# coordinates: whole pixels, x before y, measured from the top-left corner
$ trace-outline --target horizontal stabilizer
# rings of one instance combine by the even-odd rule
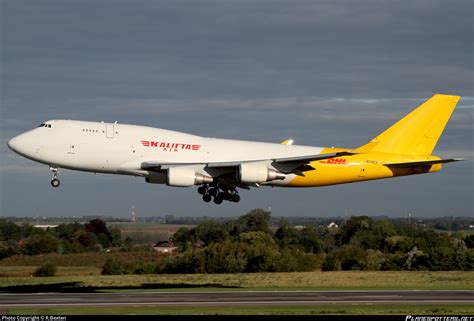
[[[462,161],[465,159],[459,158],[454,158],[450,159],[446,159],[430,160],[415,161],[407,162],[387,163],[384,164],[384,166],[396,168],[406,168],[423,166],[430,165],[446,163],[454,162],[458,161]]]

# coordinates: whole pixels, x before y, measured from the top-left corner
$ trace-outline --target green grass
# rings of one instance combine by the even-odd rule
[[[65,277],[96,276],[101,274],[101,268],[95,267],[58,267],[56,275],[60,277]],[[36,266],[7,266],[5,267],[0,267],[0,283],[10,277],[31,277],[36,269]]]
[[[79,314],[83,315],[87,314],[94,315],[104,314],[109,315],[210,315],[303,315],[350,315],[354,314],[361,315],[385,315],[389,314],[402,315],[412,314],[423,315],[470,315],[474,314],[474,306],[464,305],[418,305],[414,306],[390,305],[349,305],[345,306],[333,305],[322,305],[320,306],[241,306],[217,307],[152,307],[148,306],[138,307],[108,307],[78,308],[74,307],[68,308],[10,308],[0,310],[0,314],[21,315],[68,315]]]
[[[90,275],[77,276],[65,275],[69,271],[59,268],[59,276],[42,278],[28,277],[6,277],[0,278],[0,287],[22,286],[25,288],[29,286],[37,286],[50,284],[73,284],[78,288],[89,288],[109,290],[139,289],[158,290],[191,288],[195,290],[203,289],[230,288],[249,290],[316,290],[379,289],[418,289],[422,290],[447,289],[474,289],[474,272],[464,272],[460,271],[446,272],[370,271],[304,272],[282,273],[201,274],[174,274],[152,275],[122,275],[112,276]]]
[[[163,254],[155,252],[112,252],[106,253],[84,252],[86,253],[66,254],[60,254],[54,253],[35,255],[15,255],[4,259],[0,261],[0,274],[3,267],[20,267],[31,266],[35,267],[40,265],[47,261],[51,262],[60,267],[90,267],[101,268],[109,258],[120,260],[126,262],[140,262],[142,261],[147,262],[156,261],[163,257]]]
[[[220,291],[281,290],[354,290],[384,289],[413,290],[470,289],[474,288],[474,272],[418,272],[396,271],[376,272],[362,271],[272,273],[224,274],[138,275],[101,276],[97,275],[68,276],[64,273],[85,273],[60,267],[59,272],[62,276],[38,278],[32,277],[0,277],[0,292],[4,288],[12,292],[104,291],[112,292],[135,291]],[[187,307],[155,306],[151,304],[137,307],[99,307],[17,308],[8,308],[0,309],[0,314],[58,315],[81,314],[144,314],[187,315],[231,314],[254,315],[264,314],[269,315],[355,314],[359,315],[374,314],[433,314],[438,315],[447,314],[474,315],[474,305],[375,305],[359,304],[304,306],[229,306],[207,307]],[[16,270],[24,269],[21,267],[1,267]]]

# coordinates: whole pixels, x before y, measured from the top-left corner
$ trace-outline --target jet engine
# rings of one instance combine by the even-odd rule
[[[147,183],[154,184],[165,184],[166,182],[166,176],[164,173],[150,172],[149,176],[146,177],[145,180]]]
[[[180,167],[172,167],[167,170],[166,180],[166,184],[169,186],[186,187],[208,183],[212,183],[214,178],[197,173],[194,169],[190,168]]]
[[[279,172],[273,169],[269,168],[266,164],[250,163],[243,163],[239,165],[238,172],[238,178],[240,182],[247,183],[261,183],[270,181],[275,180],[281,180],[286,178],[285,174]]]

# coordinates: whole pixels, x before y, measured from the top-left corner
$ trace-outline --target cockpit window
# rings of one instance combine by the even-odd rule
[[[38,126],[39,127],[44,127],[51,128],[51,124],[47,124],[43,123]]]
[[[39,127],[45,127],[47,125],[43,123],[38,126]]]

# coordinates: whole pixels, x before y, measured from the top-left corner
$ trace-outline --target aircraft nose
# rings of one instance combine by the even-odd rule
[[[14,151],[16,151],[16,149],[15,149],[18,143],[18,139],[17,137],[19,136],[16,136],[9,140],[7,144],[10,149]]]
[[[10,139],[7,143],[8,147],[13,151],[16,153],[24,156],[29,154],[31,147],[30,149],[31,141],[30,143],[31,137],[32,136],[27,133],[23,133]]]

